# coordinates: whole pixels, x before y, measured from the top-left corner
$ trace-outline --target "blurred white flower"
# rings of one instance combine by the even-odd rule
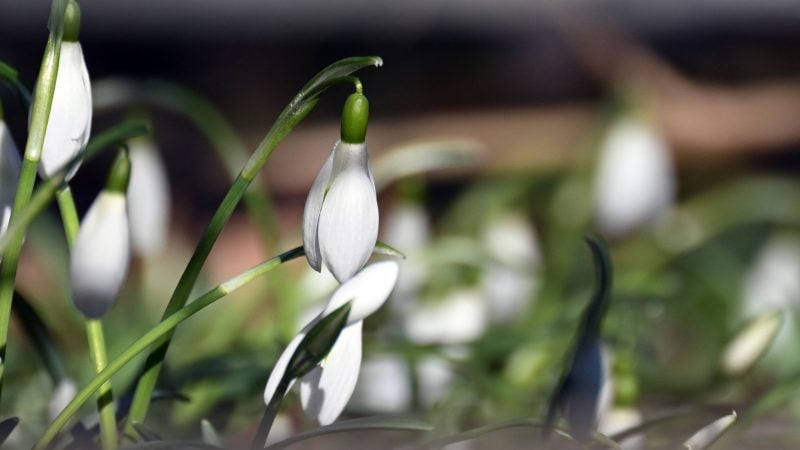
[[[641,118],[629,116],[617,120],[611,127],[601,147],[595,182],[595,210],[597,223],[603,232],[612,236],[619,236],[655,219],[672,204],[675,193],[675,175],[670,150],[664,140],[651,125]]]
[[[353,404],[359,409],[363,409],[372,413],[395,414],[408,411],[412,402],[412,392],[409,367],[406,361],[395,355],[385,354],[366,359],[363,363],[353,397]]]
[[[155,256],[164,247],[169,230],[170,208],[170,189],[165,167],[157,149],[150,138],[137,138],[129,141],[129,150],[131,162],[131,176],[127,193],[129,205],[128,210],[129,215],[132,246],[135,251],[144,258]]]
[[[617,408],[613,408],[601,415],[598,425],[598,431],[606,436],[611,436],[637,426],[643,422],[643,418],[641,412],[634,407],[621,407]],[[644,434],[639,433],[619,442],[621,450],[640,450],[645,448],[645,439]]]
[[[48,416],[50,421],[54,420],[57,416],[77,394],[77,384],[72,379],[66,378],[59,382],[51,396],[48,406]]]
[[[323,262],[339,282],[345,282],[364,266],[373,251],[377,239],[379,218],[375,185],[370,171],[366,144],[338,141],[311,187],[305,206],[303,220],[303,239],[306,257],[311,267],[319,271]]]
[[[683,445],[686,450],[699,450],[708,448],[724,434],[734,424],[737,419],[737,415],[735,411],[730,414],[722,417],[709,424],[692,435]]]
[[[104,190],[98,196],[83,219],[71,254],[70,275],[74,306],[87,318],[97,319],[103,316],[112,306],[128,273],[130,256],[129,229],[125,195],[121,192]]]
[[[790,309],[800,307],[800,240],[792,235],[777,235],[769,240],[759,252],[753,264],[745,275],[743,291],[743,312],[745,316],[751,316],[775,309]]]
[[[410,341],[420,344],[458,344],[472,341],[480,337],[488,325],[486,304],[479,290],[456,290],[443,299],[423,303],[410,310],[404,318],[404,331]]]
[[[760,315],[751,320],[727,345],[720,359],[720,368],[725,375],[732,376],[738,376],[744,374],[756,364],[769,349],[783,322],[783,314],[779,311],[772,311]]]
[[[429,243],[431,234],[430,219],[424,208],[420,204],[405,202],[395,206],[389,213],[385,223],[385,240],[395,247],[402,250],[407,258],[401,268],[393,298],[397,300],[391,303],[392,309],[401,312],[406,310],[417,298],[428,271],[428,267],[422,254]]]
[[[483,242],[490,255],[498,261],[507,266],[523,268],[537,265],[542,257],[537,236],[534,229],[529,221],[519,214],[507,214],[491,220],[483,231]]]
[[[320,365],[301,379],[301,401],[306,415],[324,425],[334,422],[341,413],[351,397],[357,381],[361,362],[362,330],[363,320],[381,307],[390,294],[396,282],[398,274],[398,263],[389,260],[377,262],[367,266],[339,287],[330,298],[323,312],[314,320],[303,328],[289,344],[277,361],[269,377],[264,394],[265,403],[269,403],[283,377],[292,356],[306,334],[317,321],[350,301],[351,308],[347,323],[327,356]]]
[[[416,368],[420,401],[423,406],[430,409],[437,402],[447,394],[455,377],[454,370],[452,364],[443,358],[438,356],[426,356],[418,361]]]
[[[90,82],[80,42],[63,40],[61,47],[57,77],[39,167],[39,173],[45,179],[51,177],[77,155],[89,140],[92,116],[92,99]],[[69,181],[78,169],[79,164],[75,164],[69,171],[65,180]]]
[[[21,165],[20,156],[4,120],[0,119],[0,238],[7,231],[13,206]]]

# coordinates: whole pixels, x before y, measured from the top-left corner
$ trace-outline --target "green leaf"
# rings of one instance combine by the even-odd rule
[[[402,178],[433,171],[447,169],[460,168],[475,165],[481,161],[483,148],[478,142],[470,140],[430,140],[426,141],[408,144],[391,149],[376,159],[373,164],[373,173],[375,180],[376,188],[379,192],[388,186]]]
[[[64,363],[59,350],[56,346],[49,331],[43,321],[35,310],[25,298],[15,291],[14,299],[12,306],[29,338],[34,349],[41,359],[54,385],[58,385],[58,383],[66,377],[66,372]]]
[[[222,441],[218,433],[209,420],[203,419],[201,422],[201,427],[203,442],[207,444],[219,447],[222,447]]]
[[[302,377],[313,369],[327,356],[347,322],[352,303],[348,302],[318,321],[312,327],[301,341],[288,363],[284,378],[289,380]]]
[[[544,430],[550,426],[539,420],[527,418],[518,418],[479,427],[436,439],[425,443],[425,448],[437,448],[456,443],[470,440],[478,438],[487,434],[511,428],[524,427]],[[595,433],[591,436],[593,441],[607,448],[612,448],[616,449],[620,447],[615,441],[599,433]],[[567,432],[558,428],[552,428],[559,432],[556,435],[572,440]],[[536,448],[533,444],[531,447]]]
[[[299,434],[292,437],[268,446],[267,449],[271,450],[282,449],[299,442],[319,436],[357,431],[400,431],[423,432],[431,431],[434,428],[426,422],[411,417],[391,416],[375,416],[342,421]]]
[[[377,241],[374,249],[372,253],[396,257],[403,259],[406,259],[406,255],[400,251],[393,247],[388,244],[381,241]]]

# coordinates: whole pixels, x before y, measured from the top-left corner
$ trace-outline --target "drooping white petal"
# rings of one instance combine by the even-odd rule
[[[315,271],[319,272],[321,268],[322,258],[320,252],[320,247],[318,237],[319,218],[325,196],[329,186],[333,164],[333,158],[334,152],[332,150],[314,181],[310,190],[305,204],[303,216],[303,244],[306,257],[309,264]]]
[[[117,192],[102,191],[98,196],[83,220],[71,255],[70,276],[72,285],[73,301],[76,308],[89,318],[98,318],[105,314],[112,306],[127,275],[130,257],[130,239],[125,196]]]
[[[354,275],[369,259],[377,239],[379,218],[375,186],[369,170],[366,144],[354,144],[339,142],[334,150],[330,187],[323,203],[319,219],[318,237],[322,260],[341,284]]]
[[[21,165],[19,153],[13,141],[9,131],[4,121],[0,120],[0,238],[5,233],[8,227],[16,191]]]
[[[320,367],[314,369],[301,380],[301,402],[307,417],[315,419],[323,426],[334,422],[345,408],[354,390],[357,381],[361,363],[362,329],[363,322],[359,321],[344,328],[332,349]]]
[[[728,344],[722,354],[720,361],[720,367],[723,373],[729,376],[735,376],[742,375],[755,365],[768,350],[779,331],[783,322],[783,314],[779,311],[773,311],[758,316],[749,322]]]
[[[134,250],[145,258],[154,256],[164,247],[169,229],[170,193],[168,180],[164,164],[156,148],[150,139],[140,138],[129,141],[129,154],[131,162],[131,173],[127,193],[132,242]]]
[[[601,148],[600,160],[595,185],[596,218],[601,230],[610,235],[621,235],[655,218],[673,203],[675,187],[675,177],[670,152],[665,141],[651,126],[640,118],[623,118],[613,125]]]
[[[730,414],[722,417],[709,424],[690,437],[683,445],[686,450],[699,450],[708,448],[726,432],[734,424],[737,419],[737,415],[735,411]]]
[[[80,43],[63,41],[61,47],[57,78],[39,166],[39,173],[44,178],[49,178],[59,170],[85,146],[89,139],[92,116],[92,102],[90,82]],[[74,165],[67,177],[67,182],[78,169],[78,165]]]
[[[351,302],[351,310],[348,319],[348,325],[361,321],[379,309],[390,295],[398,277],[399,267],[397,262],[390,260],[386,260],[373,263],[367,266],[339,287],[331,297],[326,306],[323,315],[331,313],[349,301]]]
[[[292,356],[300,344],[311,324],[308,325],[308,326],[291,340],[278,359],[270,373],[266,386],[264,394],[264,400],[265,404],[268,404],[274,395],[281,380],[285,373]]]

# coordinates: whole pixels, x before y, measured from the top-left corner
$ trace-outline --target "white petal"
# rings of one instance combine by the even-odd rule
[[[306,257],[310,265],[315,271],[319,272],[321,267],[321,258],[318,237],[319,218],[323,203],[329,184],[333,163],[333,158],[334,152],[332,150],[314,181],[310,190],[305,204],[303,218],[303,243]]]
[[[44,178],[49,178],[59,170],[85,146],[89,139],[92,116],[92,102],[90,82],[81,47],[78,42],[62,42],[57,78],[39,168],[40,175]],[[79,166],[75,165],[65,179],[70,180]]]
[[[706,449],[724,434],[733,424],[737,418],[735,411],[730,414],[722,417],[701,429],[689,438],[684,444],[684,449],[693,450]]]
[[[20,156],[7,127],[4,121],[0,120],[0,238],[8,228],[21,166]]]
[[[99,318],[112,306],[127,275],[130,256],[129,232],[125,196],[119,193],[103,191],[98,196],[83,220],[72,252],[70,274],[72,285],[73,301],[77,309],[89,318]]]
[[[358,377],[361,362],[362,328],[363,322],[359,321],[343,329],[339,337],[321,367],[316,368],[303,378],[301,384],[301,401],[307,417],[316,419],[323,426],[334,422],[345,408],[354,390]]]
[[[673,202],[675,188],[674,173],[670,153],[665,141],[645,121],[634,118],[625,118],[613,125],[601,149],[595,192],[597,221],[602,230],[611,235],[620,235],[655,218]]]
[[[758,316],[749,322],[728,344],[722,354],[720,361],[720,367],[723,373],[729,376],[738,376],[743,374],[753,367],[769,349],[780,329],[783,322],[783,314],[779,311],[774,311]]]
[[[378,208],[375,188],[368,166],[367,149],[365,144],[339,143],[335,148],[330,188],[322,206],[319,220],[318,237],[323,261],[340,283],[350,278],[366,263],[373,251],[378,232]]]
[[[306,330],[310,327],[311,323],[307,327],[291,340],[271,370],[266,386],[264,394],[264,402],[268,405],[275,393],[280,382],[286,371],[288,365],[293,354],[305,336]]]
[[[129,215],[133,248],[136,252],[144,257],[151,257],[157,254],[165,244],[169,228],[170,195],[169,184],[164,164],[151,139],[139,138],[129,141],[129,151],[131,163],[131,175],[128,190]]]
[[[351,300],[351,310],[348,320],[348,324],[353,324],[361,321],[379,309],[390,295],[397,280],[399,269],[397,262],[390,260],[386,260],[370,264],[339,287],[331,297],[326,306],[323,315],[329,314]]]

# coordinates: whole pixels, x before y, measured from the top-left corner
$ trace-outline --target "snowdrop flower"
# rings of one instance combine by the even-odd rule
[[[63,40],[61,46],[57,76],[39,167],[39,173],[44,178],[51,177],[68,163],[88,143],[92,117],[92,99],[90,82],[81,46],[78,40],[80,25],[80,8],[74,0],[69,0],[65,14]],[[77,163],[68,173],[66,180],[70,180],[79,167]]]
[[[644,119],[637,117],[624,117],[613,124],[600,149],[600,159],[595,182],[596,220],[602,231],[610,236],[619,236],[654,219],[672,204],[675,193],[675,176],[669,148],[663,138]]]
[[[404,331],[409,340],[422,345],[431,344],[460,344],[470,342],[480,337],[488,326],[487,309],[484,299],[480,291],[474,289],[454,291],[439,301],[421,303],[404,317]]]
[[[111,308],[128,273],[130,254],[130,237],[125,193],[130,175],[130,161],[126,152],[121,152],[114,163],[105,188],[94,201],[82,222],[72,252],[70,262],[70,274],[74,305],[83,315],[90,319],[99,319]]]
[[[15,196],[21,165],[20,156],[7,127],[5,123],[2,119],[2,108],[0,104],[0,238],[6,231],[9,224]]]
[[[412,401],[412,390],[410,376],[410,369],[406,361],[395,355],[387,354],[366,359],[361,370],[353,397],[353,404],[359,409],[363,409],[373,413],[392,414],[402,413],[410,408]]]
[[[730,429],[737,419],[737,415],[734,410],[731,414],[722,417],[709,424],[692,435],[688,440],[684,442],[683,447],[688,450],[699,450],[708,448]]]
[[[134,251],[143,257],[148,258],[154,256],[164,247],[169,229],[170,194],[168,180],[164,164],[152,140],[148,138],[137,138],[129,141],[129,148],[131,164],[131,175],[127,195],[129,205],[128,210],[130,222],[131,240]]]
[[[381,307],[390,294],[396,282],[399,268],[395,261],[380,261],[366,267],[339,287],[330,298],[323,312],[301,330],[299,334],[290,342],[277,361],[269,377],[264,394],[265,403],[269,404],[277,389],[280,382],[295,351],[307,333],[319,320],[347,303],[351,301],[351,309],[345,326],[327,356],[320,365],[304,376],[301,381],[301,402],[306,415],[324,425],[334,422],[341,413],[348,402],[354,390],[361,364],[362,329],[363,320]]]
[[[323,262],[341,284],[349,279],[366,263],[372,252],[377,239],[378,229],[378,209],[375,185],[369,166],[365,138],[368,115],[368,104],[365,96],[356,92],[347,99],[342,116],[341,140],[337,142],[312,185],[305,206],[303,220],[303,240],[306,257],[311,267],[319,272]]]

